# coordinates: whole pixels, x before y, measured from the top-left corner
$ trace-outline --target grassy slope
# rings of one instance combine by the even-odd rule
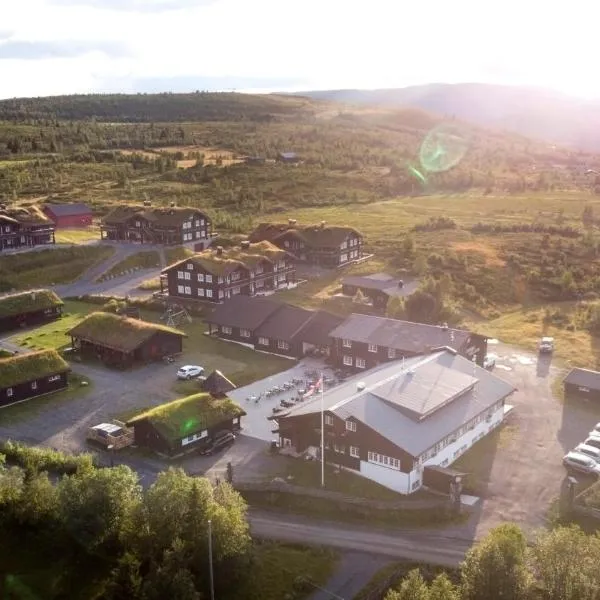
[[[112,267],[107,272],[102,275],[102,278],[112,275],[118,276],[131,269],[154,268],[154,267],[158,268],[160,265],[160,258],[157,251],[147,251],[143,252],[139,252],[129,256]]]

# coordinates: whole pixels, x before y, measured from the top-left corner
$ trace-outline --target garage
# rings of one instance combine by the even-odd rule
[[[576,398],[595,401],[600,401],[600,372],[581,368],[573,368],[568,374],[563,381],[565,398]]]

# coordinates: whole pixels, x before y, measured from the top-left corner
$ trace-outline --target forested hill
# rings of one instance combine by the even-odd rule
[[[220,121],[265,121],[314,115],[320,106],[319,102],[305,98],[290,96],[198,92],[187,94],[162,93],[158,94],[97,94],[0,100],[0,121],[63,120],[84,120],[93,119],[106,122],[153,122]]]

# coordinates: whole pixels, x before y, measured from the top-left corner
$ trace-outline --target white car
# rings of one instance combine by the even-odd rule
[[[492,370],[496,365],[497,356],[494,354],[489,354],[485,356],[483,363],[483,367],[488,370]]]
[[[552,353],[554,349],[554,337],[542,337],[540,341],[538,349],[540,353]]]
[[[592,431],[590,431],[589,436],[600,436],[600,423],[597,423],[594,427]]]
[[[593,459],[589,456],[576,451],[572,451],[563,457],[563,464],[567,469],[572,471],[575,470],[587,474],[591,474],[600,475],[600,465]]]
[[[580,444],[575,447],[573,451],[579,453],[584,454],[595,460],[596,462],[600,462],[600,448],[599,448],[585,444]]]
[[[195,365],[187,365],[180,368],[177,373],[177,379],[187,380],[191,379],[196,378],[202,375],[204,371],[203,367]]]

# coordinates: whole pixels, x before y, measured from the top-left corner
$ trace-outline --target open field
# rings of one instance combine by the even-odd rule
[[[100,231],[99,226],[90,226],[92,227],[80,228],[57,229],[55,233],[55,240],[57,244],[78,244],[91,241],[100,240]]]
[[[174,247],[169,247],[165,248],[165,253],[166,261],[168,265],[193,255],[194,251],[188,248],[181,246]]]
[[[155,268],[160,267],[160,257],[158,251],[142,251],[128,256],[124,259],[113,266],[106,272],[101,275],[99,280],[103,280],[110,276],[116,276],[121,275],[132,269]]]
[[[148,291],[156,291],[161,289],[160,282],[160,277],[154,277],[144,281],[139,285],[137,289]]]

